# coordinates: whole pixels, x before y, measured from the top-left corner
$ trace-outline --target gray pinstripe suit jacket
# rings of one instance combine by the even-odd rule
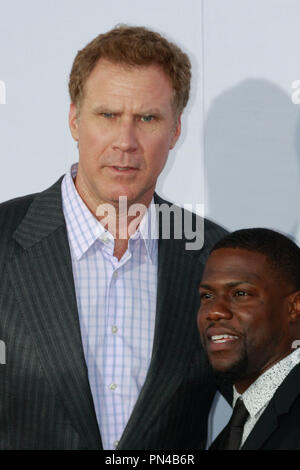
[[[41,193],[11,200],[0,205],[0,338],[6,344],[6,364],[0,364],[0,449],[102,449],[100,432],[97,424],[82,345],[70,255],[65,222],[62,210],[61,177],[53,186]],[[199,302],[197,289],[209,248],[226,232],[220,227],[206,220],[205,227],[205,246],[199,251],[185,251],[184,240],[159,240],[158,292],[156,324],[152,360],[144,386],[119,444],[119,450],[160,449],[200,449],[205,447],[208,411],[216,389],[211,373],[201,349],[196,324],[196,314]],[[156,203],[165,202],[156,196]]]

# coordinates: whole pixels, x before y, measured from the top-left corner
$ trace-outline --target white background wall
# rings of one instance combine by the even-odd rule
[[[300,79],[300,0],[154,0],[150,2],[114,0],[56,0],[0,0],[0,82],[5,84],[7,104],[3,104],[3,87],[0,86],[0,201],[45,189],[58,179],[77,158],[77,150],[68,130],[67,118],[69,103],[67,89],[68,75],[76,52],[99,33],[109,30],[118,23],[141,24],[157,30],[176,42],[190,55],[194,71],[190,103],[184,115],[182,135],[158,183],[158,192],[163,196],[179,203],[205,203],[205,214],[230,230],[248,226],[267,226],[290,234],[300,240],[300,225],[298,208],[299,194],[300,132],[300,106],[291,102],[292,82]],[[216,435],[228,419],[230,410],[222,398],[217,396],[211,416],[211,438]]]

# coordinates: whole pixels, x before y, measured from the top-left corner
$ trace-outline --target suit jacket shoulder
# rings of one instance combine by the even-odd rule
[[[55,195],[61,197],[60,190],[60,185],[63,178],[62,176],[54,185],[39,193],[34,193],[9,200],[1,203],[0,206],[0,251],[2,246],[5,246],[27,213],[35,199],[46,199],[48,195]],[[191,230],[197,230],[200,226],[204,231],[204,243],[203,248],[205,252],[210,250],[217,241],[228,233],[227,230],[214,222],[206,218],[204,219],[196,214],[176,206],[177,209],[182,212],[182,221],[186,220],[191,221]],[[174,204],[161,198],[155,193],[155,202],[160,206],[164,204],[174,207]],[[185,243],[189,241],[183,229],[183,239]],[[189,250],[193,252],[195,250]]]
[[[0,206],[0,269],[3,267],[4,261],[16,247],[14,241],[15,235],[18,231],[19,226],[22,226],[23,233],[21,235],[26,243],[30,244],[33,234],[38,240],[40,233],[44,230],[46,234],[55,224],[56,215],[61,207],[61,182],[64,177],[60,177],[58,181],[44,191],[15,198],[1,203]],[[63,216],[62,211],[59,216],[60,222],[60,226],[63,222]],[[52,218],[53,223],[51,228],[49,222]]]
[[[201,254],[204,260],[207,257],[209,252],[217,241],[218,241],[228,233],[226,229],[218,224],[207,218],[204,218],[184,208],[177,206],[173,203],[162,198],[155,193],[154,198],[156,204],[160,207],[166,205],[172,208],[180,215],[179,219],[179,223],[181,222],[182,226],[180,227],[182,236],[182,242],[184,243],[187,253],[194,254]],[[174,219],[172,219],[173,224],[171,231],[171,237],[176,239],[176,235],[172,229],[174,229]],[[194,241],[196,237],[203,242],[200,245]],[[179,243],[178,246],[183,247]]]
[[[242,450],[300,450],[300,363],[292,369],[292,370],[275,393],[268,406],[258,421],[243,445]]]
[[[14,243],[12,238],[15,231],[25,216],[36,194],[31,194],[26,196],[17,198],[4,202],[0,204],[0,276],[5,266],[6,260],[10,257],[13,247]]]
[[[36,194],[30,194],[25,196],[12,199],[1,203],[0,206],[0,239],[2,244],[4,239],[9,239],[14,231],[17,227],[25,215]]]

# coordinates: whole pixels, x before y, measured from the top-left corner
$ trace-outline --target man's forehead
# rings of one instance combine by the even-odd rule
[[[174,98],[174,91],[170,81],[163,71],[159,70],[154,66],[140,67],[138,66],[129,70],[120,65],[103,61],[91,74],[88,78],[85,84],[80,105],[85,102],[88,107],[94,109],[99,108],[104,111],[115,112],[121,111],[118,107],[127,105],[135,108],[135,112],[159,114],[166,112],[173,112]]]
[[[149,76],[149,79],[154,74],[167,82],[172,87],[171,81],[169,77],[160,64],[153,63],[149,64],[142,65],[134,64],[129,64],[121,62],[114,62],[104,58],[100,58],[87,78],[86,83],[92,81],[95,76],[100,76],[104,78],[108,74],[110,79],[112,75],[118,77],[123,76],[129,79],[134,76],[141,76],[145,77]]]

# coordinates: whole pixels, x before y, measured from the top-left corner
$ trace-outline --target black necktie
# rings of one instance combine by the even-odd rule
[[[222,433],[224,437],[219,444],[216,439],[216,445],[212,444],[211,450],[238,450],[242,439],[244,425],[249,415],[249,414],[241,398],[238,398],[234,407],[232,415],[227,425]]]

